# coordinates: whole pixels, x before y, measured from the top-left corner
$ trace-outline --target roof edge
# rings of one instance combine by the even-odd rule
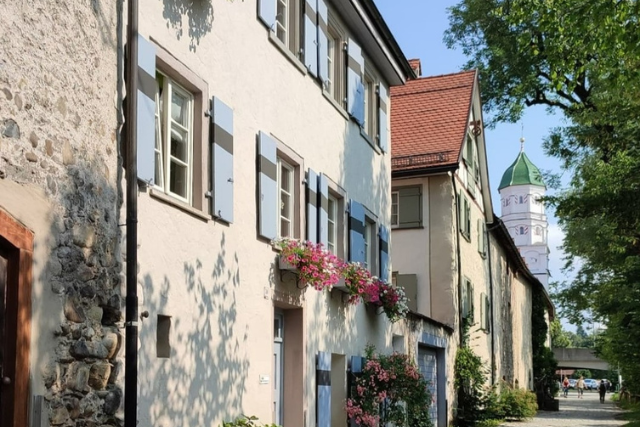
[[[368,14],[380,31],[389,45],[392,52],[395,55],[404,71],[406,73],[407,79],[415,79],[416,77],[414,70],[410,67],[409,62],[392,33],[374,2],[373,0],[361,0],[363,6],[367,14]]]
[[[494,223],[489,227],[489,231],[494,232],[498,240],[504,244],[504,247],[507,253],[510,257],[515,262],[518,267],[516,270],[524,275],[531,283],[542,291],[549,311],[550,320],[555,319],[555,307],[545,287],[531,272],[526,264],[502,220],[494,214]]]

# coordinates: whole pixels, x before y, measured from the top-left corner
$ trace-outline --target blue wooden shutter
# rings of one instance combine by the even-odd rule
[[[353,200],[350,200],[349,219],[349,259],[350,261],[364,264],[366,259],[365,256],[365,240],[364,236],[365,228],[365,214],[364,207],[359,203]]]
[[[379,107],[378,116],[378,144],[383,152],[388,152],[388,94],[386,86],[381,82],[378,85],[378,103]]]
[[[362,78],[364,71],[364,60],[360,46],[352,39],[348,39],[347,60],[348,65],[347,74],[347,111],[355,120],[360,126],[364,126],[364,87]]]
[[[305,0],[304,7],[304,63],[310,73],[315,77],[318,75],[318,38],[316,0]]]
[[[137,137],[137,174],[139,179],[153,186],[155,179],[155,150],[156,130],[155,121],[156,103],[155,103],[157,88],[156,77],[156,47],[148,41],[143,36],[138,36],[138,68],[137,113],[136,133]]]
[[[271,29],[269,30],[275,32],[276,12],[276,4],[277,0],[258,0],[258,15],[261,20]]]
[[[212,216],[219,218],[229,223],[233,223],[233,202],[234,198],[233,177],[233,110],[216,97],[213,97],[211,101],[212,115],[211,113],[212,129],[212,163],[211,178],[213,189],[213,194],[211,198],[211,210]]]
[[[326,249],[328,244],[328,199],[329,195],[328,190],[328,179],[324,174],[320,174],[318,182],[319,203],[318,210],[318,240]]]
[[[307,196],[306,200],[307,206],[306,212],[307,218],[307,240],[317,244],[318,240],[318,195],[318,175],[313,170],[309,168],[307,174],[306,180]]]
[[[385,282],[389,282],[389,229],[383,225],[379,226],[379,245],[380,251],[379,255],[380,259],[380,279]]]
[[[318,0],[317,3],[318,22],[317,20],[318,36],[318,54],[319,58],[318,69],[318,74],[325,89],[329,75],[329,61],[328,57],[329,53],[329,49],[328,12],[327,6],[324,0]],[[342,46],[336,46],[333,48],[340,50]]]
[[[317,427],[331,427],[331,353],[323,352],[318,352],[317,359],[316,377],[317,387]]]
[[[259,235],[269,239],[273,239],[277,237],[277,217],[278,211],[277,204],[278,196],[277,173],[277,151],[275,139],[260,131],[258,145],[258,167],[259,171],[258,175],[259,199]]]

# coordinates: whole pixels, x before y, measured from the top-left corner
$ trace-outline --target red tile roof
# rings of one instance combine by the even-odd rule
[[[393,172],[453,165],[457,164],[466,134],[476,75],[476,70],[411,80],[403,86],[391,87],[391,122],[392,168]]]

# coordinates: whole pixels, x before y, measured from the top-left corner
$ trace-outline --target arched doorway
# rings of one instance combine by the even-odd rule
[[[33,233],[5,212],[0,209],[0,425],[8,427],[26,426],[28,419],[28,406],[29,390],[28,385],[31,305]]]

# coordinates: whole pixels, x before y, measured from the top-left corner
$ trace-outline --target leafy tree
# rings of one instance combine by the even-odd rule
[[[562,329],[562,325],[558,319],[554,319],[550,324],[551,342],[552,348],[568,348],[572,347],[572,341],[570,337],[567,332]]]
[[[462,0],[450,10],[450,27],[444,38],[450,47],[459,46],[470,59],[466,67],[479,69],[483,101],[494,122],[519,120],[525,107],[539,104],[561,113],[567,118],[567,125],[553,131],[544,144],[548,154],[558,157],[572,174],[570,185],[546,201],[555,208],[559,223],[566,235],[563,247],[567,255],[566,270],[575,272],[575,280],[559,283],[554,296],[562,314],[576,325],[585,320],[585,313],[591,313],[593,320],[604,322],[607,327],[598,339],[596,348],[610,363],[619,364],[630,390],[640,392],[640,371],[638,343],[640,339],[640,194],[640,75],[640,33],[637,29],[640,15],[640,2],[633,0]]]

